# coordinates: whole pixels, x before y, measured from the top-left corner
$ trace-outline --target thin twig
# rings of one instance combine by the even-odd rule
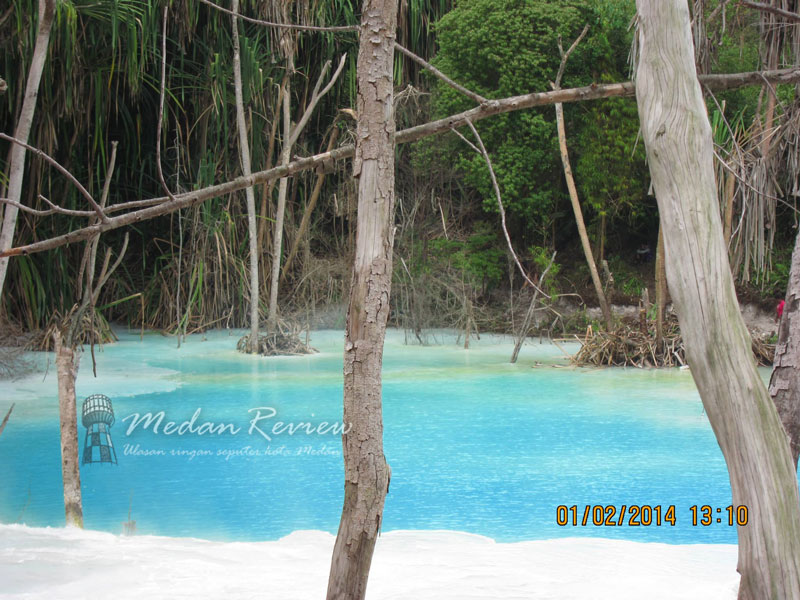
[[[129,240],[128,232],[126,232],[124,238],[122,247],[113,265],[108,269],[104,263],[104,272],[101,272],[101,276],[96,287],[93,295],[92,304],[95,305],[99,297],[100,292],[102,288],[121,263],[127,249]]]
[[[335,32],[358,32],[359,26],[318,26],[302,25],[283,23],[277,23],[248,17],[239,13],[235,13],[208,0],[201,0],[199,1],[222,12],[239,18],[248,22],[264,26],[284,29],[288,29],[306,31]]]
[[[466,123],[478,142],[478,148],[473,147],[481,154],[488,167],[501,217],[501,224],[508,248],[520,272],[525,280],[539,293],[549,299],[550,297],[533,282],[527,274],[514,250],[506,224],[506,216],[499,187],[491,161],[480,136],[477,130],[470,120]]]
[[[339,64],[336,70],[329,81],[321,91],[319,89],[326,73],[330,66],[330,61],[326,62],[314,87],[311,98],[301,118],[292,130],[289,137],[288,143],[290,147],[294,145],[309,119],[320,99],[326,95],[340,75],[344,67],[347,55],[346,53],[341,56]]]
[[[563,50],[561,40],[561,36],[558,37],[558,45],[561,61],[557,74],[555,82],[553,86],[554,90],[560,89],[561,80],[565,69],[566,63],[569,57],[574,50],[587,33],[589,29],[589,25],[587,23],[582,31],[569,48],[566,53]]]
[[[448,77],[438,69],[408,49],[395,42],[394,47],[399,51],[406,56],[419,64],[429,71],[448,85],[465,95],[479,104],[483,104],[489,101],[486,98],[476,93],[457,83]]]
[[[107,221],[108,218],[104,215],[102,210],[95,200],[82,184],[63,166],[43,151],[28,144],[16,138],[0,133],[0,138],[23,147],[40,157],[53,166],[66,177],[75,186],[94,209],[94,214],[98,215],[102,221]],[[9,201],[6,201],[7,204],[13,204]]]
[[[87,217],[91,217],[97,214],[93,211],[81,211],[64,209],[54,204],[40,193],[38,198],[48,204],[52,208],[44,210],[35,209],[19,202],[13,201],[7,198],[0,198],[0,203],[15,207],[22,211],[35,216],[48,216],[54,214],[62,214],[70,216]]]

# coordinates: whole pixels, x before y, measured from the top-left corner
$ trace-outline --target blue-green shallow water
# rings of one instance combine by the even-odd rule
[[[503,541],[589,536],[672,543],[735,543],[735,528],[723,524],[692,526],[690,505],[726,506],[732,501],[724,462],[688,372],[554,368],[553,364],[567,364],[561,352],[552,345],[528,344],[516,365],[508,364],[511,341],[486,335],[467,352],[443,333],[444,346],[404,346],[402,332],[389,332],[384,361],[385,450],[393,472],[382,529],[446,529],[472,532]],[[111,396],[118,421],[111,430],[120,464],[81,467],[85,523],[88,528],[119,532],[128,515],[130,498],[139,533],[231,540],[271,540],[302,528],[336,532],[343,497],[341,442],[335,433],[269,433],[275,422],[319,424],[341,422],[342,332],[315,332],[311,342],[323,352],[309,357],[260,358],[236,353],[238,333],[217,332],[190,337],[178,351],[172,339],[149,333],[141,343],[137,334],[120,333],[121,341],[98,352],[98,379],[91,377],[91,358],[85,353],[78,381],[79,402],[93,392]],[[42,526],[63,524],[57,403],[54,365],[47,374],[0,384],[0,412],[13,400],[18,404],[0,440],[0,521]],[[676,526],[560,527],[556,522],[557,505],[587,505],[675,505]],[[199,407],[196,427],[207,421],[240,429],[235,435],[163,434],[166,421],[188,421]],[[163,411],[166,415],[158,434],[140,427],[127,434],[131,414]],[[257,423],[273,440],[248,429],[258,407],[275,409],[275,416]],[[78,425],[81,449],[85,429]]]

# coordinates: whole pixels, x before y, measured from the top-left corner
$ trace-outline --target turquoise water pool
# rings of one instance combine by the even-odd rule
[[[440,333],[429,347],[405,345],[402,332],[389,331],[384,361],[385,449],[393,473],[383,521],[383,529],[460,530],[507,541],[589,536],[672,543],[735,543],[736,531],[724,522],[706,527],[692,525],[690,505],[727,506],[732,499],[725,465],[688,371],[571,369],[555,345],[530,343],[515,366],[508,363],[513,343],[507,338],[485,335],[466,352],[451,335]],[[276,539],[301,528],[336,532],[342,503],[341,408],[342,332],[314,332],[311,342],[322,352],[306,357],[265,358],[241,355],[234,350],[240,332],[215,332],[192,336],[177,350],[175,340],[157,335],[120,332],[120,342],[97,351],[98,379],[91,377],[91,356],[84,354],[77,386],[79,401],[95,392],[112,398],[117,420],[111,431],[120,464],[81,467],[85,523],[88,528],[120,532],[130,507],[139,533],[244,541]],[[33,526],[63,525],[55,370],[52,363],[46,376],[40,373],[15,382],[0,382],[0,412],[17,402],[9,424],[0,439],[0,523],[23,522]],[[619,511],[622,505],[675,506],[675,524],[632,526],[627,518],[618,526],[558,526],[557,506],[576,506],[580,524],[585,505],[612,505]],[[165,413],[158,430],[135,417]],[[81,449],[85,429],[78,425]]]

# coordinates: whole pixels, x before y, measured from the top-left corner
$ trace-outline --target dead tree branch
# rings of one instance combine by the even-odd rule
[[[242,176],[221,184],[175,195],[174,201],[164,197],[134,201],[111,206],[104,212],[109,213],[137,207],[142,208],[72,232],[23,246],[12,248],[0,254],[0,258],[43,251],[67,244],[85,240],[99,233],[153,218],[255,185],[324,166],[338,160],[350,158],[354,155],[354,146],[347,145],[328,152],[298,159],[288,164],[257,172],[248,177]],[[403,130],[395,135],[395,144],[408,143],[445,132],[491,116],[539,106],[615,97],[634,97],[636,88],[632,82],[587,86],[547,92],[539,92],[489,101],[481,106],[437,120]],[[768,71],[699,76],[700,82],[713,91],[732,89],[749,85],[763,85],[764,78],[773,83],[800,83],[800,67]]]
[[[322,70],[313,90],[311,98],[301,118],[292,130],[288,142],[289,147],[294,145],[305,127],[320,99],[326,95],[338,78],[344,67],[347,55],[345,52],[341,57],[338,67],[324,88],[320,92],[320,87],[331,64],[328,60]]]
[[[100,207],[85,187],[63,166],[45,152],[9,135],[0,133],[0,139],[16,144],[25,148],[40,157],[55,168],[61,173],[78,189],[81,194],[89,203],[93,207],[94,211],[86,211],[87,216],[97,215],[102,220],[106,222],[107,218]],[[2,202],[13,206],[19,204],[3,198]]]
[[[555,108],[559,146],[564,174],[579,235],[586,262],[589,269],[597,297],[602,311],[606,326],[610,332],[613,328],[613,317],[601,283],[599,275],[590,244],[574,179],[569,158],[562,103],[556,103]],[[563,49],[560,36],[558,40],[558,47],[561,60],[555,82],[551,84],[554,90],[560,89],[561,80],[569,57],[586,34],[589,28],[588,23],[577,38],[565,53]]]
[[[448,77],[438,69],[416,54],[395,42],[395,49],[399,51],[407,57],[421,65],[449,86],[465,95],[479,104],[483,104],[489,101],[487,99],[457,83]]]
[[[745,6],[764,12],[767,12],[781,17],[789,21],[796,23],[800,22],[800,14],[787,11],[772,5],[746,0],[739,0],[739,4]]]
[[[539,293],[548,298],[551,298],[537,286],[530,278],[521,263],[513,247],[506,225],[506,216],[499,187],[492,164],[481,137],[472,122],[468,120],[467,124],[478,143],[477,147],[470,142],[462,135],[455,130],[453,130],[456,134],[482,156],[487,165],[498,205],[501,218],[501,225],[508,248],[521,274],[528,284]]]
[[[222,12],[239,18],[246,21],[259,25],[276,28],[306,31],[331,32],[356,32],[359,30],[358,26],[315,26],[273,22],[252,18],[230,10],[220,6],[208,0],[201,0],[199,1]]]
[[[532,318],[536,309],[536,305],[539,294],[539,289],[535,288],[532,299],[517,337],[510,361],[512,364],[516,363],[520,350],[530,328]],[[553,253],[549,262],[539,278],[539,283],[543,284],[548,273],[554,263],[556,252]]]

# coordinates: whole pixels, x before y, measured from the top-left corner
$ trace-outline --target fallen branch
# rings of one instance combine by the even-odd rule
[[[796,23],[800,22],[800,14],[787,11],[772,5],[746,0],[739,0],[739,4],[761,11],[770,13],[782,17],[787,20]]]
[[[85,216],[92,216],[96,215],[103,219],[107,219],[100,207],[85,187],[63,166],[43,151],[9,135],[0,133],[0,139],[2,139],[23,147],[41,158],[50,164],[60,172],[78,189],[81,194],[89,203],[93,207],[94,211],[85,211]],[[6,199],[2,199],[3,202],[14,206],[20,204]]]
[[[359,26],[315,26],[273,22],[252,18],[230,10],[220,6],[208,0],[199,0],[203,3],[220,11],[258,25],[277,28],[306,31],[333,32],[358,32]]]
[[[174,202],[165,197],[136,201],[110,206],[105,212],[115,212],[135,207],[146,207],[66,234],[24,246],[15,247],[0,253],[0,257],[31,254],[87,239],[99,233],[164,215],[236,191],[308,170],[324,167],[334,161],[350,158],[354,155],[354,146],[347,145],[325,153],[298,159],[288,164],[257,172],[248,177],[242,176],[221,184],[175,195]],[[400,131],[395,136],[395,144],[407,143],[445,132],[491,116],[539,106],[616,97],[632,97],[636,94],[633,81],[613,84],[594,85],[548,92],[540,92],[489,101],[481,106],[444,118]],[[765,79],[772,83],[800,83],[800,67],[780,70],[750,72],[722,75],[701,75],[698,80],[712,92],[750,85],[763,85]],[[95,214],[87,211],[87,216]]]

